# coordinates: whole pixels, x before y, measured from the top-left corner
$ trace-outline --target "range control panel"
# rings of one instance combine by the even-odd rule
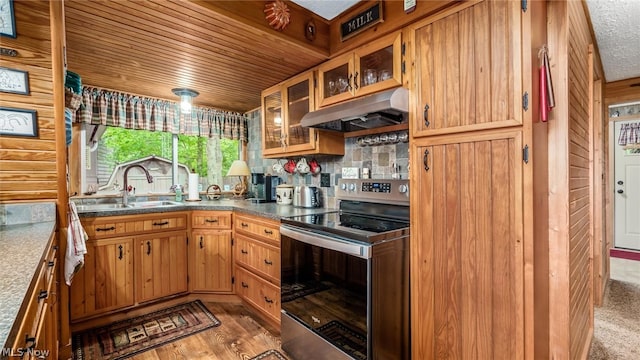
[[[336,197],[341,200],[365,201],[379,203],[383,203],[403,205],[409,206],[409,180],[367,179],[346,179],[340,178],[338,182],[336,193]]]

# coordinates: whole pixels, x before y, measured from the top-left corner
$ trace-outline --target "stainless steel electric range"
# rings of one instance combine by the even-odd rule
[[[339,211],[283,219],[281,227],[281,264],[282,268],[281,293],[281,327],[282,347],[292,358],[300,360],[339,359],[410,359],[409,332],[409,197],[408,180],[340,179],[336,196],[339,202]]]

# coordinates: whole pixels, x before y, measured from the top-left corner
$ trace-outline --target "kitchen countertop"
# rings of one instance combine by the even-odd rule
[[[268,218],[279,221],[280,219],[300,215],[309,215],[337,211],[337,209],[325,208],[300,208],[289,205],[279,205],[275,203],[253,203],[249,200],[238,200],[223,199],[219,200],[185,201],[180,205],[159,207],[106,209],[85,211],[78,210],[78,214],[80,218],[87,217],[94,217],[141,214],[164,212],[206,210],[235,211]]]
[[[31,224],[21,224],[0,226],[0,252],[4,257],[0,264],[0,344],[8,348],[13,344],[5,344],[14,323],[19,314],[23,302],[30,287],[33,277],[45,256],[45,251],[56,226],[55,221],[47,221]]]

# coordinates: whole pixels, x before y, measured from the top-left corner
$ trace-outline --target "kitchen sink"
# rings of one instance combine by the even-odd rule
[[[123,204],[119,203],[99,203],[95,204],[77,204],[75,208],[79,211],[98,211],[102,210],[119,209],[126,208]]]
[[[134,208],[139,208],[160,207],[175,206],[182,205],[182,204],[178,202],[168,201],[143,201],[139,202],[132,202],[127,205],[127,207]]]

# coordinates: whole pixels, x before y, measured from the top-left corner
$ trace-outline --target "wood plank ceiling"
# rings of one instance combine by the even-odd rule
[[[206,2],[173,0],[127,1],[105,1],[65,0],[65,13],[68,69],[81,75],[83,84],[153,97],[178,101],[177,97],[171,92],[172,88],[186,87],[200,92],[193,104],[233,111],[243,112],[260,107],[260,91],[322,62],[328,58],[328,40],[323,44],[305,44],[304,31],[293,36],[270,29],[262,13],[265,1],[229,2]],[[292,30],[304,28],[304,22],[312,17],[320,29],[329,28],[323,20],[288,2],[292,10]]]

